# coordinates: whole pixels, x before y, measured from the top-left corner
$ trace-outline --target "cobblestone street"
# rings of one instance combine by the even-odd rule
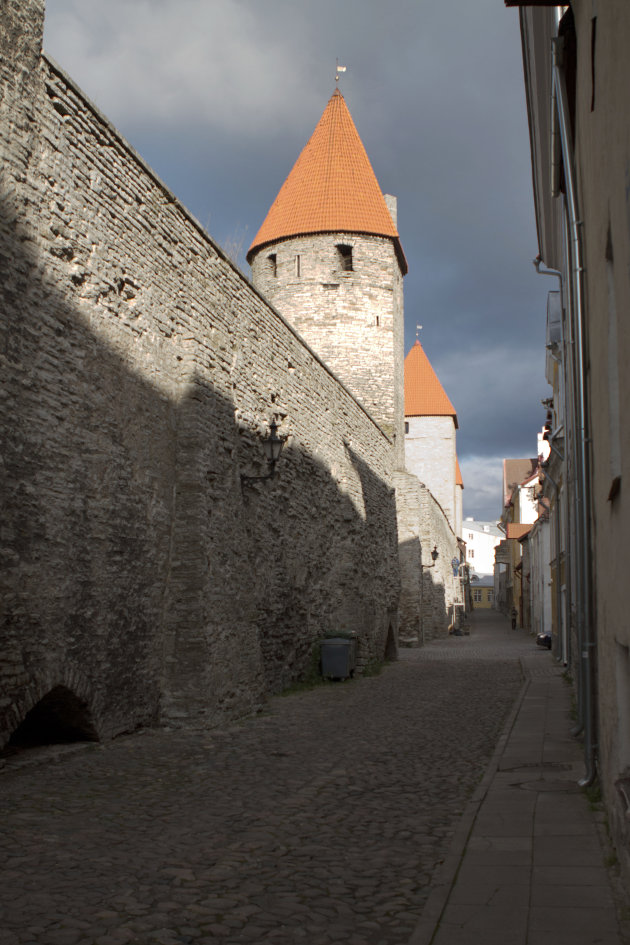
[[[408,942],[430,891],[431,875],[443,857],[469,796],[481,777],[522,683],[521,655],[538,655],[542,663],[549,659],[523,631],[512,632],[504,619],[492,613],[473,624],[471,635],[436,641],[419,650],[407,650],[378,676],[325,686],[272,700],[259,716],[212,731],[144,731],[104,744],[82,746],[45,760],[53,749],[9,756],[0,772],[3,809],[0,945],[81,945],[253,943],[324,945],[403,945]]]

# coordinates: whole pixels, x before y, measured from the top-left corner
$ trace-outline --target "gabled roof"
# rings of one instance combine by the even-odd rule
[[[503,539],[506,535],[502,530],[498,528],[496,521],[485,521],[464,519],[462,526],[462,533],[468,530],[483,535],[487,535],[490,537]]]
[[[509,505],[515,488],[531,478],[538,468],[538,458],[523,458],[521,459],[503,459],[503,482],[504,506]]]
[[[533,523],[528,524],[522,523],[507,523],[507,530],[506,534],[508,539],[520,539],[527,535],[533,526]]]
[[[297,160],[268,213],[247,254],[248,261],[261,246],[294,236],[325,232],[365,233],[391,238],[394,242],[401,270],[406,273],[407,267],[397,231],[367,155],[342,94],[336,88],[313,134]]]
[[[456,476],[455,483],[463,488],[464,488],[464,484],[459,463],[457,455],[455,459],[456,465]]]
[[[452,416],[457,429],[458,425],[456,412],[450,400],[446,394],[420,343],[417,339],[414,345],[405,358],[404,367],[404,416]]]

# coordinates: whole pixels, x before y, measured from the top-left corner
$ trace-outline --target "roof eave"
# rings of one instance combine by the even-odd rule
[[[405,410],[404,417],[452,417],[456,429],[459,429],[458,419],[456,413],[444,412],[434,412],[434,413],[425,411],[421,412],[406,412]]]
[[[287,240],[292,239],[320,234],[347,233],[352,233],[357,235],[374,236],[384,239],[388,239],[392,241],[401,272],[403,276],[407,274],[408,270],[408,266],[399,236],[394,236],[370,231],[335,229],[318,229],[316,230],[306,231],[287,234],[252,245],[248,251],[246,257],[247,262],[251,265],[252,259],[259,251]]]

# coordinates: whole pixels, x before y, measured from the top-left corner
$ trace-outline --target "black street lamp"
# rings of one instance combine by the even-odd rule
[[[432,564],[428,565],[422,565],[422,568],[427,569],[434,567],[439,556],[436,544],[431,552]]]
[[[270,479],[274,477],[276,464],[280,457],[286,438],[277,435],[278,426],[275,420],[272,420],[269,425],[269,436],[264,439],[262,444],[264,452],[268,465],[269,471],[266,475],[260,476],[248,476],[241,473],[241,482],[242,486],[251,484],[251,483]]]

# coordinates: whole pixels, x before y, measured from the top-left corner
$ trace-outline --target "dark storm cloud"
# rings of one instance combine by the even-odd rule
[[[530,266],[537,249],[532,206],[528,143],[517,16],[494,0],[444,0],[443,4],[419,0],[264,0],[107,0],[47,0],[45,46],[220,243],[241,248],[240,260],[245,272],[244,254],[295,159],[310,136],[334,87],[335,58],[348,67],[340,85],[383,190],[399,197],[399,228],[410,270],[405,282],[406,351],[414,341],[416,324],[422,324],[421,340],[459,414],[458,449],[466,481],[465,512],[489,517],[489,483],[500,483],[500,457],[535,454],[537,431],[542,421],[545,297],[549,288]]]

